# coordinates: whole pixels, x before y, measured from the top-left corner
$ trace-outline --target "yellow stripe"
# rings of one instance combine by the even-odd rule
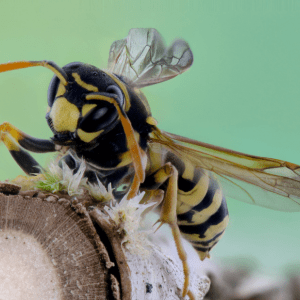
[[[86,100],[103,100],[108,102],[112,104],[113,104],[117,101],[115,99],[107,96],[101,95],[87,95],[86,98]]]
[[[1,140],[2,140],[9,151],[19,151],[20,149],[20,148],[16,142],[6,133],[3,133],[1,136]]]
[[[97,87],[93,85],[86,83],[85,82],[81,80],[80,75],[77,73],[72,73],[72,75],[77,83],[78,84],[82,87],[89,91],[97,92],[99,91]]]
[[[213,238],[219,233],[223,231],[227,227],[229,220],[229,216],[227,215],[221,222],[216,225],[212,225],[207,229],[205,233],[204,233],[206,237],[204,238],[199,238],[199,234],[190,234],[182,233],[183,236],[190,241],[205,241],[209,240]]]
[[[11,137],[17,141],[22,140],[25,136],[25,134],[14,126],[7,122],[4,122],[4,123],[0,125],[0,135],[1,137],[1,133],[9,133]]]
[[[191,181],[193,180],[194,176],[195,169],[193,164],[188,160],[183,160],[183,161],[185,165],[185,169],[183,174],[182,175],[183,178]]]
[[[87,104],[83,106],[82,109],[82,116],[84,116],[92,109],[98,105],[95,104]]]
[[[222,192],[219,188],[215,193],[212,202],[210,206],[205,209],[198,211],[192,210],[195,212],[190,222],[186,221],[178,221],[178,225],[196,225],[201,224],[207,221],[211,216],[217,212],[220,207],[222,203],[223,196]],[[202,201],[198,202],[201,203],[201,202]]]
[[[106,74],[112,78],[117,84],[121,89],[125,97],[125,109],[123,109],[127,112],[130,108],[131,104],[130,102],[130,98],[126,87],[123,82],[120,81],[117,77],[110,73],[106,72]]]
[[[186,193],[180,190],[178,191],[177,210],[177,214],[185,213],[191,210],[191,209],[202,201],[206,194],[209,186],[209,182],[210,180],[208,174],[205,172],[201,177],[197,184],[196,185],[191,191],[187,192]]]
[[[78,135],[81,140],[87,143],[91,142],[91,141],[97,137],[104,131],[103,129],[99,131],[91,133],[88,133],[82,130],[83,129],[78,129],[77,132]]]
[[[119,155],[119,159],[122,161],[117,165],[117,169],[119,167],[125,166],[131,163],[132,163],[132,157],[130,151],[126,151],[128,152],[125,152]]]

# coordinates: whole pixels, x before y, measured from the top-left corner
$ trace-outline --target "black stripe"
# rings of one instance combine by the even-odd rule
[[[172,165],[177,169],[179,177],[184,173],[185,169],[185,165],[183,161],[177,156],[171,152],[168,152],[166,158],[166,162],[171,162]]]
[[[191,234],[199,234],[200,239],[201,238],[205,238],[205,233],[210,226],[220,224],[228,214],[227,206],[225,198],[223,198],[220,206],[216,213],[211,216],[208,220],[201,224],[195,225],[179,225],[179,228],[182,233]]]
[[[194,247],[195,250],[203,252],[207,252],[208,251],[209,252],[210,251],[212,247],[207,248],[199,247]]]
[[[184,221],[191,222],[192,220],[193,215],[197,212],[199,212],[208,207],[212,204],[215,193],[215,192],[219,187],[218,183],[215,179],[211,178],[210,177],[209,186],[207,192],[203,199],[202,199],[200,203],[195,206],[189,211],[185,213],[179,214],[177,215],[177,219],[180,221]]]
[[[191,210],[185,213],[179,214],[177,216],[177,220],[180,221],[186,221],[192,223],[192,219],[194,215],[196,212],[193,210]]]
[[[194,169],[194,175],[192,180],[186,179],[181,176],[179,176],[178,181],[178,187],[181,191],[185,192],[189,192],[189,191],[193,190],[198,183],[200,179],[203,174],[201,170],[199,169]]]
[[[207,208],[212,204],[213,200],[216,190],[218,190],[219,186],[218,182],[215,179],[211,178],[210,177],[209,186],[207,192],[202,201],[197,205],[193,207],[193,211],[194,210],[199,212]]]
[[[208,247],[210,243],[217,239],[219,236],[223,234],[225,230],[223,230],[223,231],[215,235],[212,239],[205,241],[191,241],[192,245],[195,247],[197,247],[197,245],[205,246]]]

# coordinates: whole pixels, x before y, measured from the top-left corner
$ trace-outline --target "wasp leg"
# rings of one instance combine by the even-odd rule
[[[23,150],[23,148],[33,152],[43,153],[56,151],[54,143],[51,141],[34,138],[24,133],[9,123],[5,121],[0,127],[0,140],[3,141],[12,156],[25,173],[32,175],[36,174],[41,172],[41,168],[38,163],[30,154]]]
[[[191,291],[188,290],[190,273],[189,268],[187,261],[187,256],[182,243],[181,234],[179,228],[177,224],[177,203],[178,181],[178,170],[170,163],[168,163],[154,173],[147,177],[144,183],[141,187],[146,188],[156,189],[163,184],[168,180],[167,186],[164,198],[162,204],[160,219],[156,222],[160,222],[158,229],[165,223],[169,224],[171,228],[173,237],[175,242],[178,254],[183,266],[184,278],[184,284],[182,294],[183,298],[188,294],[191,300],[195,298]]]

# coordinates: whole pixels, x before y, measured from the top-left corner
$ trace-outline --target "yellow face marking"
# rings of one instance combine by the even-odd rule
[[[61,83],[60,83],[58,87],[58,88],[56,96],[57,97],[63,96],[65,94],[66,90],[65,86]]]
[[[120,81],[117,77],[112,74],[106,72],[106,74],[112,78],[117,84],[121,89],[125,97],[125,111],[127,112],[129,109],[131,105],[130,102],[129,98],[130,99],[127,89],[123,82]]]
[[[50,117],[52,118],[54,129],[58,132],[66,131],[75,132],[80,114],[79,109],[73,104],[69,102],[66,98],[62,97],[60,97],[55,100],[50,113]]]
[[[46,113],[49,113],[51,111],[51,107],[49,106],[47,106],[47,110]]]
[[[82,109],[82,116],[84,116],[91,110],[97,106],[96,104],[87,104],[83,106]]]
[[[72,75],[74,78],[77,84],[78,84],[82,87],[89,91],[96,92],[98,92],[99,91],[97,87],[90,84],[86,83],[85,82],[81,80],[80,75],[77,73],[72,73]]]
[[[78,129],[77,133],[80,139],[84,142],[88,143],[90,142],[97,137],[104,131],[103,129],[99,131],[91,133],[88,133],[82,130],[83,129]]]

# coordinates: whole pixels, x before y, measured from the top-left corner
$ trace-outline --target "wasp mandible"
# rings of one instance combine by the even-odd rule
[[[126,195],[129,200],[140,191],[146,191],[146,195],[160,189],[164,191],[159,222],[170,224],[180,258],[183,264],[185,279],[182,295],[194,296],[189,292],[189,271],[185,251],[182,246],[181,235],[191,242],[202,260],[209,256],[210,251],[222,237],[229,220],[226,202],[222,189],[226,190],[226,195],[246,202],[284,211],[300,211],[300,166],[280,160],[253,156],[214,146],[162,131],[157,126],[156,120],[152,117],[149,105],[140,88],[168,80],[184,72],[192,65],[193,55],[187,43],[180,39],[174,41],[168,48],[159,33],[154,29],[131,29],[127,38],[113,42],[110,50],[107,71],[88,64],[77,62],[68,64],[62,68],[49,61],[25,61],[9,63],[0,65],[0,72],[43,65],[55,74],[48,89],[48,107],[46,119],[53,133],[51,140],[38,139],[27,135],[6,121],[0,127],[0,137],[19,166],[28,174],[38,174],[42,169],[26,150],[39,153],[59,151],[64,147],[68,148],[67,154],[62,158],[71,169],[77,171],[81,159],[85,160],[87,167],[85,175],[90,182],[102,181],[107,187],[110,182],[114,190],[114,195],[118,200]]]

